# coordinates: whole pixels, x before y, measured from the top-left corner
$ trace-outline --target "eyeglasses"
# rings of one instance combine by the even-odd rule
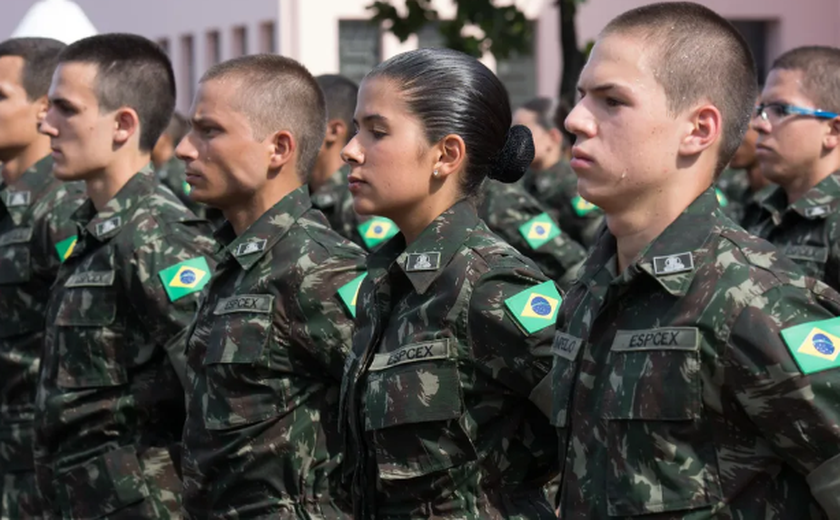
[[[761,103],[755,107],[754,117],[758,117],[767,122],[773,123],[789,115],[797,115],[815,117],[821,119],[831,119],[840,116],[840,114],[817,109],[812,109],[788,104],[778,103]]]

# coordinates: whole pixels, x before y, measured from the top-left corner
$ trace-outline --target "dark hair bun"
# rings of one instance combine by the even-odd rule
[[[521,179],[533,161],[535,154],[535,150],[532,135],[530,129],[522,125],[514,125],[508,130],[505,144],[493,161],[489,177],[504,183],[513,183]]]

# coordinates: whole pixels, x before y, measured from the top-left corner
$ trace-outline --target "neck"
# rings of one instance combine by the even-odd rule
[[[255,191],[252,196],[243,201],[243,203],[223,209],[222,212],[224,216],[230,223],[236,235],[240,236],[262,216],[292,192],[303,185],[295,172],[291,175],[279,174],[271,181],[260,189]]]
[[[148,153],[138,152],[136,156],[126,160],[117,161],[113,164],[90,176],[86,181],[86,190],[88,195],[97,211],[101,211],[107,204],[128,183],[130,179],[149,163],[150,158]]]
[[[616,239],[617,251],[618,273],[622,272],[637,258],[641,251],[656,239],[666,228],[672,224],[693,201],[702,193],[705,188],[697,187],[689,189],[685,185],[660,192],[655,192],[648,197],[644,196],[635,199],[622,210],[614,212],[607,211],[606,220],[608,228]]]
[[[311,193],[316,193],[329,179],[332,175],[345,164],[340,155],[341,148],[337,146],[333,146],[324,153],[319,154],[314,167],[311,173],[309,183]]]
[[[838,169],[838,165],[834,162],[822,161],[811,169],[809,175],[796,176],[787,183],[782,186],[786,193],[789,204],[793,204],[805,195],[809,191]]]
[[[407,245],[413,243],[419,236],[435,219],[454,205],[459,199],[454,196],[450,197],[443,196],[439,197],[431,197],[422,201],[414,207],[409,209],[404,207],[400,208],[400,214],[389,216],[390,219],[394,221],[403,234]]]
[[[750,189],[751,193],[756,193],[763,188],[769,185],[769,181],[761,174],[760,164],[756,161],[754,164],[746,168],[747,172]]]
[[[562,153],[560,148],[555,148],[548,152],[546,155],[534,160],[531,166],[535,171],[541,172],[549,169],[556,165],[561,159]]]
[[[2,163],[2,178],[6,184],[11,184],[15,182],[30,168],[35,164],[50,154],[50,142],[48,137],[44,136],[27,146],[19,150],[11,160]]]

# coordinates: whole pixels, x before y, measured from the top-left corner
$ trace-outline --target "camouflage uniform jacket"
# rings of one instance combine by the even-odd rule
[[[212,253],[212,242],[206,222],[199,220],[155,180],[150,167],[135,175],[98,213],[89,199],[73,216],[78,232],[78,243],[59,271],[47,308],[47,326],[36,404],[35,433],[35,461],[38,484],[49,517],[68,519],[97,518],[174,518],[180,513],[180,486],[175,465],[185,412],[182,381],[185,376],[183,334],[196,309],[197,291],[210,277],[211,265],[204,255]],[[199,268],[186,266],[189,261],[201,263]]]
[[[39,367],[44,335],[46,303],[63,257],[62,245],[72,243],[77,230],[68,218],[84,200],[84,184],[63,183],[52,177],[52,157],[46,157],[33,166],[11,185],[0,184],[0,424],[0,487],[4,474],[11,472],[30,472],[34,470],[32,456],[32,425]],[[0,502],[0,517],[4,517],[2,502]]]
[[[530,169],[523,178],[522,182],[527,191],[539,201],[572,239],[587,248],[591,247],[603,223],[603,214],[601,210],[581,198],[577,190],[577,177],[567,161],[562,161],[552,167],[540,173]]]
[[[491,230],[537,264],[544,274],[558,283],[565,290],[576,277],[579,269],[586,256],[584,248],[569,237],[557,224],[536,199],[528,194],[520,184],[507,184],[490,180],[485,183],[482,200],[478,213]]]
[[[785,191],[780,187],[776,187],[760,203],[761,211],[750,216],[749,223],[745,220],[744,225],[749,232],[771,242],[784,254],[797,263],[808,275],[819,279],[840,291],[840,172],[827,177],[794,203],[789,205]]]
[[[710,188],[638,256],[622,274],[615,274],[616,241],[608,231],[602,234],[576,283],[562,304],[554,350],[552,423],[558,427],[565,446],[560,517],[566,520],[638,517],[665,519],[825,519],[811,492],[840,474],[840,359],[828,336],[822,354],[812,350],[810,341],[783,337],[801,323],[816,339],[814,321],[830,319],[837,334],[840,295],[824,284],[808,277],[769,244],[748,234],[723,215]],[[840,478],[825,490],[840,501]]]
[[[356,518],[555,519],[543,487],[557,472],[557,437],[546,416],[550,402],[550,350],[559,298],[555,285],[541,274],[536,266],[490,232],[478,218],[471,202],[461,201],[438,217],[407,248],[401,233],[368,258],[369,273],[360,290],[357,311],[357,328],[342,385],[342,422]]]
[[[736,169],[726,168],[715,182],[717,189],[718,200],[723,211],[728,216],[736,223],[742,220],[746,206],[753,196],[747,171],[742,169]]]
[[[184,435],[184,505],[190,519],[219,518],[343,518],[330,487],[339,483],[340,441],[337,422],[338,394],[344,364],[352,341],[355,288],[363,275],[364,251],[332,232],[321,212],[312,209],[306,186],[290,193],[237,238],[228,222],[218,231],[217,272],[203,294],[199,312],[189,334],[187,353],[189,368],[188,414]],[[358,279],[348,299],[342,299],[339,290]]]
[[[353,198],[348,188],[349,166],[345,165],[331,176],[325,184],[312,195],[312,205],[324,213],[333,229],[343,237],[359,245],[369,252],[375,250],[398,232],[396,225],[391,221],[383,217],[360,215],[354,209]]]

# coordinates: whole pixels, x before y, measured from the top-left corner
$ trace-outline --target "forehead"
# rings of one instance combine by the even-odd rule
[[[94,90],[96,85],[97,69],[96,65],[88,63],[73,62],[59,63],[54,73],[50,88],[50,98],[61,98],[81,103],[92,99],[96,101],[96,96]]]
[[[622,84],[630,88],[657,85],[656,72],[653,65],[654,57],[651,47],[651,43],[641,36],[630,33],[612,33],[599,37],[581,74],[580,87],[589,88],[606,83]]]
[[[380,77],[364,79],[359,88],[356,109],[357,116],[363,117],[367,115],[378,114],[390,118],[397,116],[411,116],[403,94],[394,81]]]
[[[26,61],[22,57],[16,56],[2,56],[0,59],[0,82],[7,84],[11,84],[20,85],[22,81],[22,72]]]
[[[218,123],[223,123],[227,126],[240,126],[250,131],[250,124],[248,120],[248,115],[243,112],[248,108],[242,103],[248,103],[248,99],[243,99],[240,93],[240,80],[233,78],[209,79],[199,84],[191,109],[192,119],[212,119]]]
[[[799,101],[810,101],[803,91],[803,84],[804,74],[802,70],[780,69],[772,69],[768,75],[761,96],[763,101],[792,101],[795,99]]]

